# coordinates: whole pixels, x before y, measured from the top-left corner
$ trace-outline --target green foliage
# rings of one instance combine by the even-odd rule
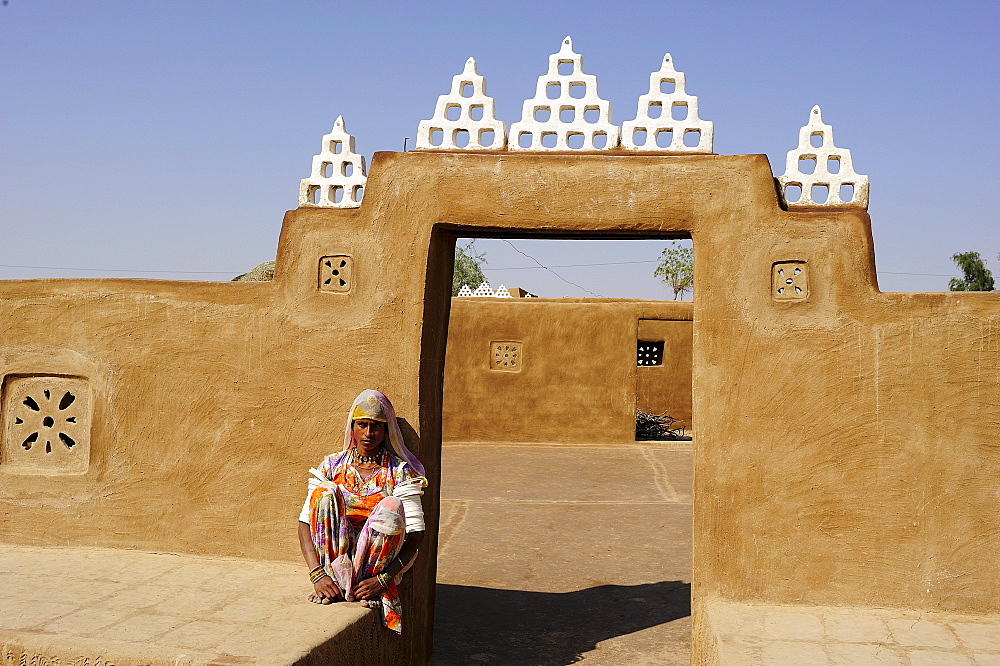
[[[995,286],[993,277],[990,270],[986,268],[985,262],[978,252],[971,251],[967,252],[954,254],[952,259],[964,274],[964,278],[952,278],[949,283],[949,290],[954,291],[993,291]]]
[[[465,246],[456,246],[452,296],[456,296],[463,284],[474,290],[481,284],[487,281],[482,270],[482,266],[487,263],[485,253],[477,252],[474,244],[476,240],[472,240]]]
[[[660,261],[654,272],[654,276],[659,278],[673,290],[674,301],[693,289],[693,248],[680,246],[674,241],[670,247],[665,248],[660,255]]]

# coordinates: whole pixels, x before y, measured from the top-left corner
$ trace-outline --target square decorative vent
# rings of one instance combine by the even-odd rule
[[[495,341],[491,343],[491,353],[490,366],[492,370],[511,372],[520,372],[522,365],[522,343],[518,341]]]
[[[319,289],[324,291],[343,292],[350,292],[353,263],[352,257],[345,255],[335,255],[322,257],[319,263]]]
[[[664,341],[647,341],[639,340],[637,343],[637,366],[659,366],[663,364]]]
[[[91,407],[89,383],[85,378],[47,375],[14,376],[4,378],[2,394],[2,417],[4,428],[0,469],[22,474],[85,473],[89,467]]]
[[[803,300],[807,298],[809,293],[808,286],[808,275],[806,262],[798,261],[776,262],[772,268],[772,295],[775,300]]]

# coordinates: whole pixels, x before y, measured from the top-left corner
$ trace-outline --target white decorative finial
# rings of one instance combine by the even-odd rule
[[[702,154],[711,154],[713,150],[714,123],[699,118],[697,97],[686,93],[685,74],[675,70],[671,55],[666,53],[659,70],[651,73],[649,93],[640,96],[635,120],[624,122],[622,126],[622,146],[628,150],[661,151]]]
[[[418,126],[416,145],[416,150],[491,150],[502,149],[506,144],[506,124],[495,118],[495,107],[493,98],[486,95],[486,79],[477,73],[476,60],[471,57],[466,61],[463,73],[453,77],[450,94],[439,96],[432,119],[421,121]]]
[[[495,294],[487,282],[482,282],[473,293],[474,296],[479,297],[493,297]]]
[[[822,205],[835,206],[845,205],[867,207],[869,199],[869,177],[854,172],[850,150],[835,147],[832,126],[823,123],[820,106],[816,104],[811,110],[808,124],[800,129],[798,147],[787,154],[785,174],[778,178],[782,198],[789,207]],[[802,191],[799,199],[789,202],[787,194],[789,187],[798,187]],[[827,189],[826,199],[817,201],[814,195],[814,187]]]
[[[512,297],[509,291],[505,286],[506,285],[501,284],[498,288],[494,294],[496,298],[512,298]]]
[[[311,176],[300,182],[299,206],[315,206],[324,207],[355,208],[360,206],[367,177],[364,157],[355,153],[355,138],[348,133],[342,116],[338,116],[330,133],[323,137],[321,152],[313,158]]]
[[[582,150],[611,149],[618,146],[621,128],[611,123],[611,103],[598,97],[596,76],[583,74],[583,60],[581,55],[574,52],[571,39],[568,35],[563,41],[558,53],[550,55],[548,72],[538,78],[535,97],[524,101],[521,121],[511,124],[508,150],[515,151]]]
[[[457,296],[462,297],[469,297],[473,296],[473,292],[469,286],[465,284],[463,284],[458,292]]]

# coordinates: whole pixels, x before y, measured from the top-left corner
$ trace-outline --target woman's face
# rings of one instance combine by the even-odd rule
[[[386,423],[372,419],[362,418],[354,421],[353,432],[355,440],[361,448],[370,451],[377,449],[384,441],[386,433]]]

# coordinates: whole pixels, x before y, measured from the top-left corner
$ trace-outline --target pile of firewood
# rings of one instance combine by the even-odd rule
[[[677,420],[667,415],[657,415],[648,413],[637,409],[636,416],[636,426],[635,437],[636,441],[648,441],[652,440],[663,441],[689,439],[685,436],[684,427],[672,428]]]

